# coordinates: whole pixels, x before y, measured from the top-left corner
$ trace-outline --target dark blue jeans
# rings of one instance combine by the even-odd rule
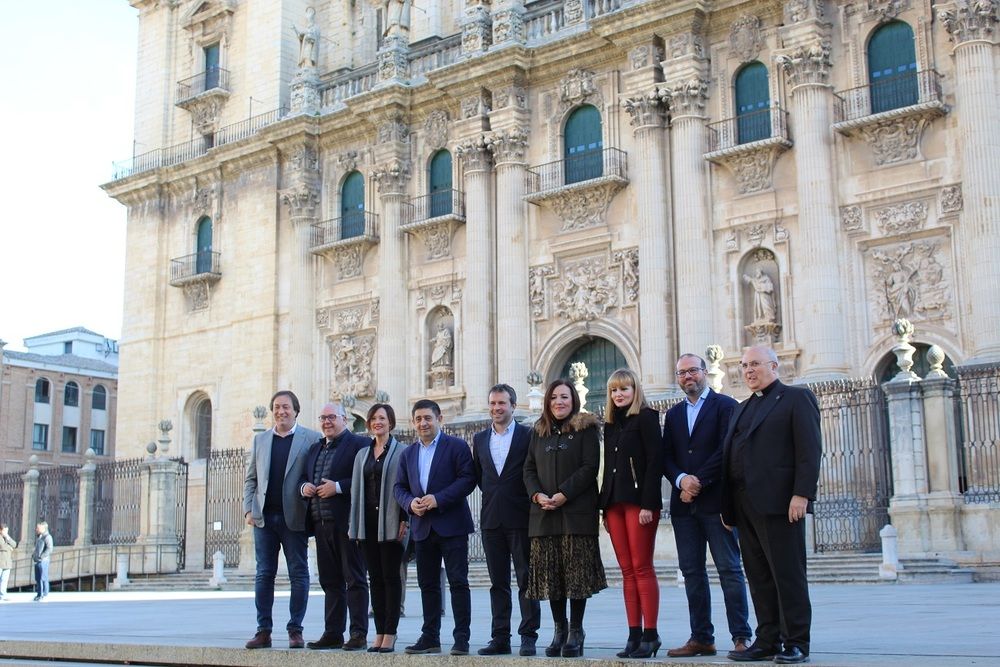
[[[49,567],[50,563],[49,559],[44,559],[34,564],[34,573],[36,585],[35,589],[38,596],[43,597],[49,595]]]
[[[291,592],[289,606],[290,619],[286,630],[302,632],[302,624],[307,606],[309,586],[309,577],[307,557],[308,537],[305,531],[296,531],[288,529],[282,513],[265,513],[264,518],[265,527],[254,527],[255,554],[256,558],[255,598],[257,616],[257,630],[271,631],[273,626],[272,613],[274,598],[274,584],[278,566],[279,548],[283,551],[288,569]]]
[[[710,590],[706,567],[706,545],[710,550],[719,576],[725,602],[729,631],[734,641],[738,638],[751,639],[753,634],[748,622],[748,603],[745,580],[740,562],[740,553],[736,533],[728,531],[722,524],[719,514],[701,514],[693,507],[671,515],[678,554],[679,566],[684,577],[685,589],[688,602],[691,638],[702,643],[714,643],[714,627],[712,621]]]
[[[451,597],[451,602],[455,625],[453,635],[455,642],[468,644],[470,638],[471,612],[471,598],[468,580],[468,535],[444,537],[431,530],[427,538],[415,542],[418,582],[421,593],[423,614],[422,637],[440,644],[442,597],[440,567],[443,560]]]

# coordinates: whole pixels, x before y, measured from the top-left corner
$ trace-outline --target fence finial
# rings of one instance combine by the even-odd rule
[[[708,362],[708,368],[706,373],[709,382],[709,386],[717,393],[721,393],[723,386],[723,379],[725,374],[720,365],[724,355],[723,349],[720,345],[712,344],[707,347],[706,352],[706,358]]]
[[[897,344],[891,349],[897,358],[897,365],[901,370],[891,381],[911,381],[920,380],[919,376],[912,372],[913,356],[916,350],[910,343],[910,339],[914,331],[914,327],[908,320],[901,318],[894,321],[891,332],[897,337]]]
[[[947,379],[949,376],[943,370],[943,363],[945,358],[945,354],[942,348],[934,343],[927,351],[925,357],[928,362],[930,369],[924,379]]]

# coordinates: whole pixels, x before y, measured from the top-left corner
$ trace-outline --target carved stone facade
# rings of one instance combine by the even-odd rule
[[[880,231],[887,236],[896,235],[921,229],[927,221],[928,211],[928,203],[921,201],[914,201],[882,208],[874,212],[874,219]]]
[[[866,260],[870,282],[869,295],[873,323],[879,327],[889,327],[894,320],[904,318],[917,322],[946,322],[951,326],[953,292],[951,286],[952,282],[951,265],[947,250],[949,244],[939,239],[926,239],[870,248],[866,255]]]

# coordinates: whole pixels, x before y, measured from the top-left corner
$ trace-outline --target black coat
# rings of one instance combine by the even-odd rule
[[[529,499],[540,492],[550,497],[561,491],[568,501],[557,510],[543,510],[535,503],[531,504],[529,520],[529,536],[598,535],[598,500],[597,479],[600,457],[600,448],[597,418],[588,413],[579,413],[565,424],[560,432],[544,436],[533,430],[524,467],[524,482]]]
[[[329,498],[324,499],[317,497],[308,500],[310,505],[314,502],[318,503],[323,516],[331,519],[338,530],[346,533],[349,526],[351,499],[351,491],[354,461],[359,451],[370,445],[371,439],[348,431],[343,434],[343,438],[334,450],[334,456],[325,475],[326,478],[339,484],[341,492]],[[322,446],[325,441],[325,437],[313,443],[308,451],[303,468],[303,476],[299,483],[300,493],[303,483],[313,482],[314,468]],[[313,510],[310,506],[306,513],[306,528],[309,535],[313,534],[314,526]]]
[[[506,528],[505,529],[527,530],[530,503],[523,480],[523,468],[532,431],[529,427],[514,422],[510,448],[502,471],[497,471],[490,450],[491,427],[474,435],[472,453],[477,484],[482,492],[480,527],[484,529]]]
[[[599,507],[606,509],[614,504],[624,502],[657,512],[662,509],[661,483],[663,466],[662,459],[662,442],[658,411],[644,406],[637,415],[620,417],[616,414],[614,423],[604,422],[604,468]]]

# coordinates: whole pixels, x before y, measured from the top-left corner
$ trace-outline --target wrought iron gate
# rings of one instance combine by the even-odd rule
[[[132,544],[136,542],[140,529],[141,494],[142,490],[142,458],[132,458],[113,461],[96,465],[94,476],[94,487],[92,505],[93,522],[91,536],[93,544]]]
[[[880,385],[872,378],[854,378],[810,385],[820,402],[823,452],[817,498],[814,507],[815,548],[817,552],[849,551],[860,552],[874,552],[880,549],[879,530],[889,522],[888,507],[892,489],[889,438],[886,400]]]
[[[38,520],[45,520],[48,524],[50,533],[56,546],[72,545],[77,536],[79,490],[78,467],[59,466],[40,470],[38,479],[39,487],[39,503]]]
[[[226,567],[238,566],[240,557],[239,537],[244,528],[244,521],[242,508],[244,483],[249,452],[243,449],[211,450],[207,461],[205,503],[205,568],[212,568],[212,555],[218,550],[224,554]]]
[[[21,529],[24,496],[23,487],[23,479],[24,471],[0,474],[0,519],[9,526],[9,535],[20,543],[24,536],[20,535]]]
[[[184,570],[186,562],[186,530],[187,508],[188,476],[188,463],[182,458],[173,459],[177,464],[175,479],[175,527],[178,549],[177,555],[178,571]]]

